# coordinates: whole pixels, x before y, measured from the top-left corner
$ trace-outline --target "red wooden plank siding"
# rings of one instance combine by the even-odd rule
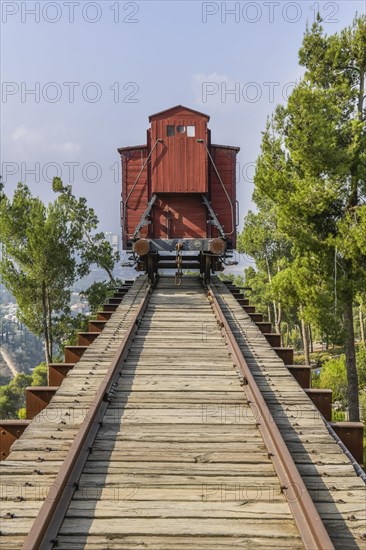
[[[159,196],[154,208],[153,221],[153,229],[152,238],[205,238],[207,235],[207,223],[206,210],[202,202],[202,198],[200,194],[164,194]],[[167,212],[169,212],[169,230],[167,233]]]
[[[203,139],[207,142],[208,131],[207,127],[208,117],[203,114],[195,113],[188,109],[179,107],[171,109],[168,114],[164,112],[150,117],[151,123],[151,138],[152,146],[158,138],[163,140],[162,144],[158,144],[152,155],[152,193],[174,193],[189,192],[204,193],[208,191],[207,172],[208,168],[206,151],[202,143],[197,143],[197,139]],[[181,134],[177,131],[177,126],[194,126],[196,135],[189,137],[186,130]],[[174,126],[174,136],[167,136],[167,126]]]
[[[233,204],[234,210],[234,225],[236,221],[236,158],[237,150],[223,146],[211,145],[211,154],[224,185]],[[211,166],[210,172],[211,182],[211,189],[210,198],[213,209],[217,215],[220,223],[224,228],[224,232],[231,232],[232,228],[232,222],[231,209],[228,200],[222,187],[216,175],[214,168]],[[235,248],[236,240],[236,230],[234,226],[234,232],[230,237]],[[213,228],[213,236],[217,236],[217,230]]]
[[[125,214],[123,238],[124,249],[126,247],[127,241],[133,234],[146,208],[149,198],[149,179],[148,175],[149,167],[147,163],[128,200]],[[139,148],[123,149],[122,158],[123,183],[122,190],[122,200],[125,205],[128,196],[149,153],[147,146]],[[141,236],[146,237],[149,229],[146,225],[141,231]]]

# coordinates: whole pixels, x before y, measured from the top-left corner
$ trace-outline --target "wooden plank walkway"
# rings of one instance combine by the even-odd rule
[[[302,548],[301,540],[250,409],[245,402],[241,385],[220,333],[205,293],[197,279],[185,279],[183,287],[177,288],[172,279],[161,277],[151,298],[113,399],[104,418],[103,426],[100,430],[58,537],[58,548],[160,548],[249,548],[255,545],[260,548],[278,547],[279,539],[283,548]]]

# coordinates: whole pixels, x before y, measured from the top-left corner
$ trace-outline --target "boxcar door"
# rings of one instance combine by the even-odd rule
[[[207,234],[206,212],[203,204],[201,195],[197,194],[165,194],[159,196],[154,206],[153,223],[153,238],[159,239],[205,238]]]

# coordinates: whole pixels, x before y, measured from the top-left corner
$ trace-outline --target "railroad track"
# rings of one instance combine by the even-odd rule
[[[153,549],[264,548],[353,549],[366,547],[366,486],[329,432],[322,417],[244,310],[217,277],[208,289],[203,289],[199,278],[187,277],[178,289],[171,277],[160,277],[154,289],[149,287],[146,277],[139,277],[100,335],[91,345],[63,382],[49,406],[33,420],[1,466],[2,522],[0,544],[3,548],[114,549],[148,548]]]

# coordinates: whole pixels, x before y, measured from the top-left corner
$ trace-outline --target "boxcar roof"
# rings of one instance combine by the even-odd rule
[[[186,107],[182,105],[177,105],[175,106],[156,113],[149,116],[150,123],[152,119],[163,114],[168,113],[175,110],[186,110],[204,117],[208,120],[210,120],[210,116],[206,114],[190,108]]]
[[[145,145],[127,146],[121,147],[117,149],[120,153],[124,151],[132,150],[137,150],[147,148],[147,144],[143,144]]]
[[[236,146],[232,146],[219,144],[211,144],[211,147],[222,148],[234,150],[238,152],[239,150],[240,152],[240,147]]]
[[[116,150],[121,153],[130,150],[138,150],[147,148],[147,144],[143,144],[145,145],[127,146],[121,147]],[[240,147],[236,146],[232,146],[219,144],[211,144],[211,147],[221,148],[230,149],[237,151],[240,151]]]

